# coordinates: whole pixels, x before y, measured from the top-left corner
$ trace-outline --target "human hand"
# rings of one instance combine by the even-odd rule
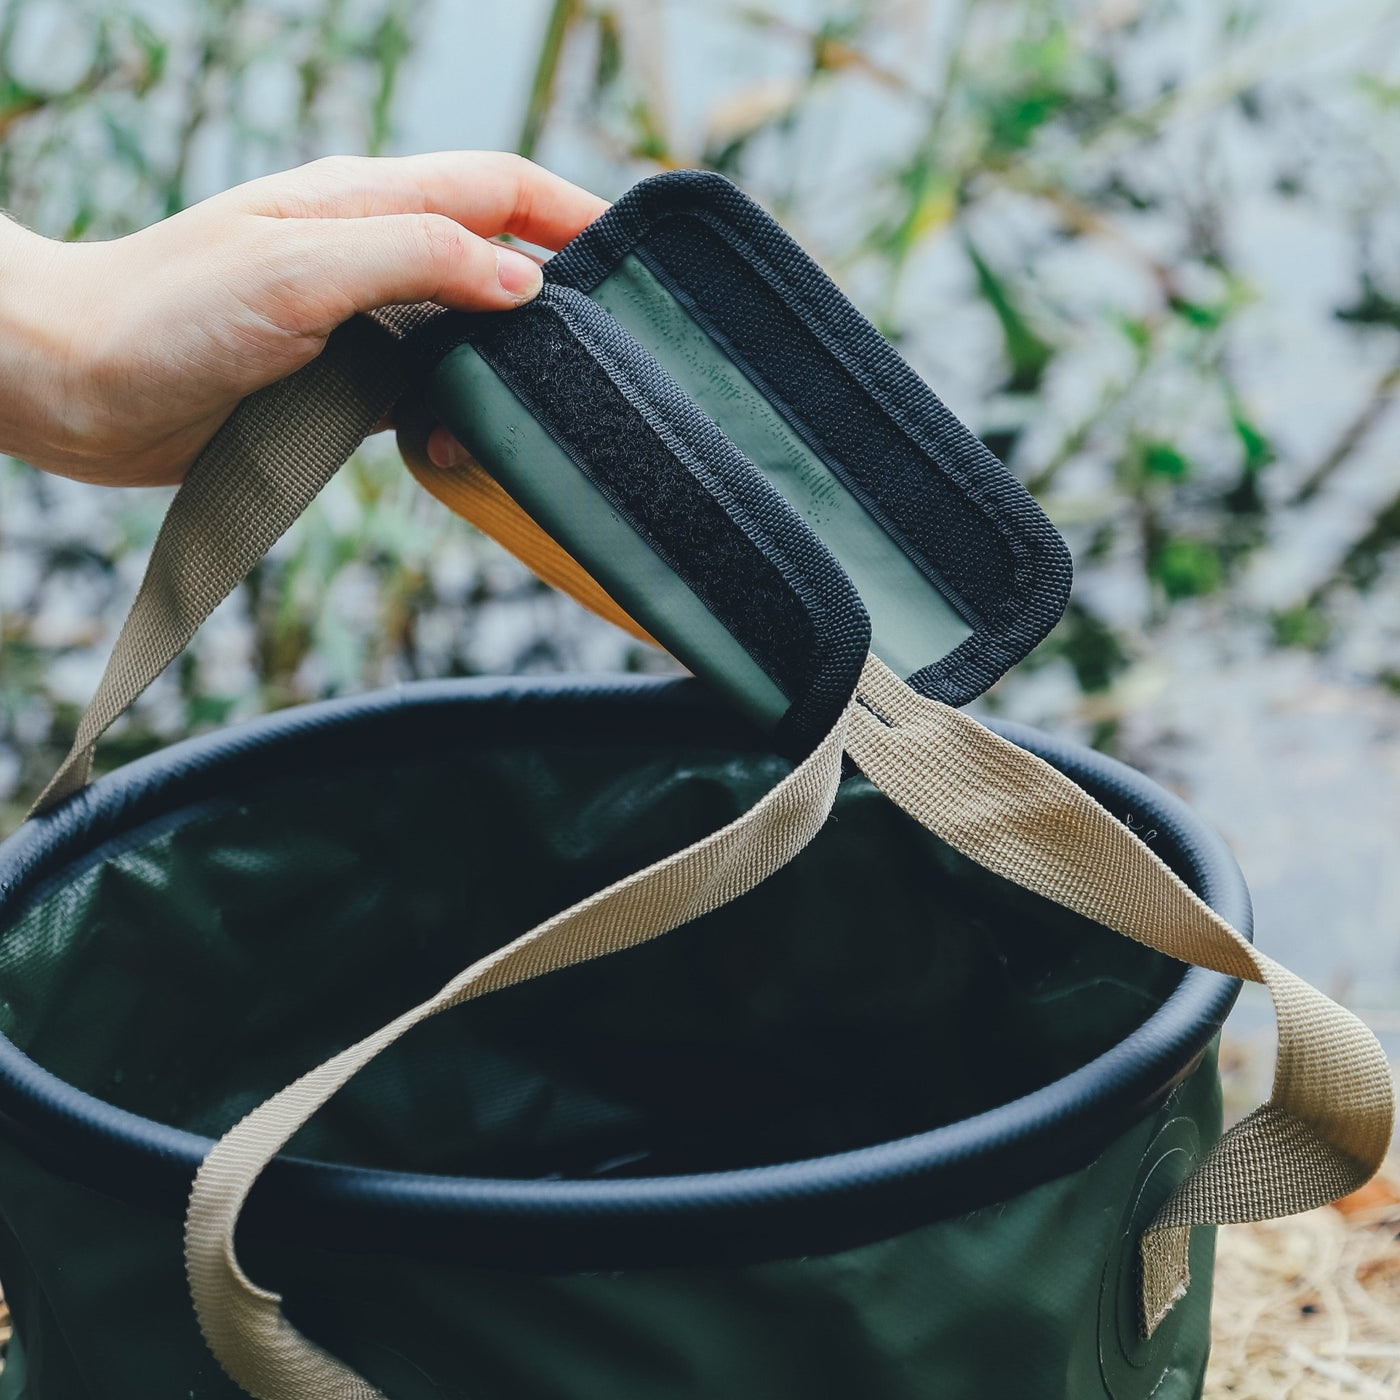
[[[128,237],[101,243],[57,243],[0,219],[0,450],[50,472],[111,486],[176,483],[240,399],[313,360],[332,330],[355,313],[386,304],[431,301],[459,310],[503,310],[530,300],[541,288],[541,270],[528,255],[487,241],[504,232],[556,250],[605,210],[606,202],[519,157],[502,153],[452,152],[399,158],[332,157],[236,187]],[[429,449],[441,461],[451,460],[458,449],[439,431]]]

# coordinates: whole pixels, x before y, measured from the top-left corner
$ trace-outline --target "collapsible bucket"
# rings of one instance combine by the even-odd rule
[[[833,819],[799,857],[748,896],[643,947],[505,990],[429,1023],[351,1081],[269,1170],[251,1200],[239,1244],[252,1276],[284,1293],[287,1317],[395,1400],[617,1400],[989,1397],[1189,1397],[1198,1393],[1207,1352],[1211,1231],[1195,1232],[1190,1293],[1149,1343],[1139,1340],[1133,1277],[1138,1233],[1220,1131],[1213,1039],[1239,984],[1161,956],[992,875],[949,849],[856,775],[842,783]],[[205,1349],[187,1300],[180,1230],[193,1172],[217,1136],[285,1082],[428,994],[452,972],[577,898],[700,837],[749,808],[789,768],[696,682],[435,682],[270,717],[129,765],[5,845],[0,870],[0,1075],[0,1270],[17,1324],[0,1392],[7,1400],[159,1400],[238,1396]],[[1237,928],[1249,928],[1248,894],[1225,847],[1179,800],[1110,758],[1008,724],[1000,732],[1049,760],[1150,838],[1154,849]]]
[[[0,860],[0,1267],[15,1320],[1,1400],[926,1400],[1188,1400],[1203,1384],[1214,1225],[1309,1209],[1370,1177],[1390,1143],[1394,1096],[1386,1058],[1364,1025],[1251,946],[1245,887],[1224,849],[1181,804],[1119,763],[960,711],[1046,635],[1069,592],[1068,552],[1037,506],[770,218],[716,177],[667,176],[634,189],[549,264],[546,290],[526,308],[490,318],[395,307],[341,326],[312,365],[242,403],[189,471],[68,759]],[[98,740],[389,410],[443,420],[477,455],[466,471],[418,477],[595,610],[666,646],[698,675],[681,682],[452,682],[304,709],[174,748],[85,786]],[[1222,1135],[1213,1039],[1243,977],[1267,984],[1279,1019],[1279,1058],[1271,1100]]]

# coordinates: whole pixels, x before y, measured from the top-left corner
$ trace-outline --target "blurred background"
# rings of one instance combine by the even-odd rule
[[[1037,496],[1071,543],[1079,570],[1073,603],[1056,633],[982,704],[1114,751],[1186,795],[1230,840],[1254,888],[1263,945],[1362,1013],[1400,1055],[1400,300],[1400,6],[1344,0],[762,0],[758,3],[526,0],[507,6],[399,0],[4,1],[0,5],[0,207],[54,238],[115,237],[237,181],[321,154],[473,147],[517,148],[610,197],[658,168],[705,165],[730,174],[779,217]],[[109,765],[193,731],[295,702],[429,676],[527,670],[667,669],[668,663],[534,582],[522,568],[418,490],[384,437],[359,455],[102,748]],[[0,831],[14,826],[65,748],[137,583],[168,493],[114,493],[54,479],[0,458]],[[1232,1024],[1236,1047],[1272,1034],[1266,1000],[1249,997]]]

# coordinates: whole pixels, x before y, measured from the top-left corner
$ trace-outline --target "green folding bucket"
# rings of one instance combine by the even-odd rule
[[[1134,1281],[1137,1234],[1220,1131],[1214,1037],[1238,984],[1155,954],[982,870],[904,816],[861,776],[842,783],[833,819],[803,854],[748,896],[648,945],[503,991],[424,1025],[350,1083],[263,1177],[239,1238],[252,1277],[283,1292],[291,1322],[397,1400],[653,1400],[1196,1396],[1207,1355],[1212,1231],[1195,1231],[1190,1292],[1150,1342],[1139,1340]],[[283,1083],[426,995],[457,969],[558,909],[746,811],[789,767],[695,682],[603,682],[446,681],[295,710],[177,747],[118,771],[6,843],[0,856],[0,1114],[0,1271],[17,1326],[0,1389],[4,1400],[177,1400],[240,1395],[206,1350],[187,1299],[180,1230],[193,1172],[216,1136]],[[1049,760],[1152,839],[1153,848],[1236,927],[1249,928],[1247,890],[1223,844],[1176,798],[1110,758],[1008,724],[999,730]]]
[[[495,318],[391,307],[338,328],[317,361],[236,408],[177,492],[134,605],[66,762],[0,857],[0,1270],[15,1320],[1,1400],[993,1400],[1185,1400],[1200,1393],[1207,1350],[1213,1226],[1312,1208],[1368,1180],[1390,1144],[1394,1093],[1385,1055],[1361,1023],[1251,946],[1245,885],[1220,843],[1177,801],[1120,763],[961,712],[1052,627],[1069,592],[1068,552],[1038,507],[771,219],[718,177],[681,173],[640,184],[552,261],[535,302]],[[698,674],[685,682],[444,682],[294,711],[176,747],[85,786],[97,741],[389,410],[439,417],[478,454],[468,473],[419,478],[593,608],[664,644]],[[1271,1100],[1222,1135],[1213,1039],[1243,977],[1267,984],[1279,1019],[1279,1058]]]

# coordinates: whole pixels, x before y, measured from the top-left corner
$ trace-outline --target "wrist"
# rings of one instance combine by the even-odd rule
[[[0,216],[0,380],[6,391],[0,398],[0,452],[58,470],[71,451],[64,420],[73,368],[71,318],[64,312],[71,293],[60,266],[65,247]]]

